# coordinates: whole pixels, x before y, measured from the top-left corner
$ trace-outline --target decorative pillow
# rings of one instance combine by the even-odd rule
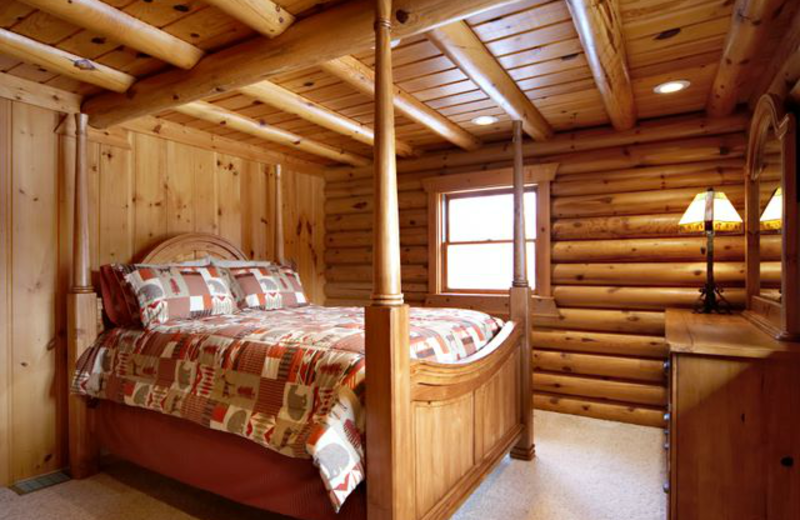
[[[118,327],[141,326],[139,303],[133,289],[124,277],[141,267],[165,267],[165,265],[143,264],[108,264],[100,267],[100,286],[104,309],[110,321]],[[166,266],[186,266],[199,267],[211,265],[210,258],[206,258],[171,264]]]
[[[140,324],[138,312],[138,303],[129,285],[124,279],[124,274],[117,270],[115,265],[102,265],[100,269],[100,287],[104,310],[111,323],[119,327],[128,327]]]
[[[308,303],[303,291],[302,285],[298,274],[290,267],[278,265],[271,265],[262,267],[235,268],[229,269],[233,290],[240,308],[270,310],[302,306]]]
[[[238,309],[225,271],[215,267],[138,266],[135,270],[124,277],[134,290],[139,304],[142,323],[147,326],[160,324],[170,320],[200,317],[235,313]]]

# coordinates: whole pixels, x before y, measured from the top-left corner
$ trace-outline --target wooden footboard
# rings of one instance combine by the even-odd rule
[[[411,367],[411,411],[414,476],[414,518],[421,520],[448,518],[518,440],[524,428],[521,413],[520,369],[521,357],[520,327],[510,321],[494,342],[483,349],[478,359],[460,365],[448,365],[426,362],[414,362]]]

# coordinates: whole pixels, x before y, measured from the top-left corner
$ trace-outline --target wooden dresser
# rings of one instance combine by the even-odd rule
[[[800,520],[800,343],[787,343],[775,341],[739,315],[726,316],[694,314],[687,310],[668,310],[666,316],[666,337],[671,353],[671,378],[668,441],[670,520]]]

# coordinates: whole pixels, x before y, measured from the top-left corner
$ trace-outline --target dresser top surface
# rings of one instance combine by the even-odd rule
[[[723,315],[696,314],[687,309],[667,309],[666,314],[666,340],[672,353],[692,354],[733,357],[791,359],[800,360],[800,343],[778,341],[769,336],[739,314]]]

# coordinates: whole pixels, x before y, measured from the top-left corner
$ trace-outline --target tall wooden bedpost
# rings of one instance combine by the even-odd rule
[[[274,173],[275,179],[273,204],[274,218],[274,259],[278,264],[286,264],[285,254],[282,202],[282,165],[274,165]]]
[[[97,335],[97,298],[91,283],[91,273],[89,239],[89,219],[87,157],[87,142],[86,133],[88,116],[84,114],[76,114],[76,134],[73,251],[72,277],[68,300],[68,381],[75,370],[76,362],[85,349],[90,347]],[[77,479],[87,477],[97,471],[97,446],[93,440],[92,429],[92,417],[85,397],[69,394],[69,450],[70,470],[72,477]]]
[[[365,309],[366,333],[366,404],[368,412],[366,426],[367,458],[367,520],[408,520],[414,517],[414,474],[412,448],[409,329],[409,309],[402,298],[400,271],[399,216],[398,212],[393,101],[393,81],[391,57],[392,0],[376,0],[375,34],[376,38],[375,125],[374,168],[374,209],[373,292],[370,305]]]
[[[518,442],[511,451],[512,458],[524,460],[532,460],[534,454],[531,383],[531,358],[529,312],[530,290],[527,275],[524,206],[524,193],[525,189],[522,144],[522,121],[513,121],[514,163],[513,183],[514,197],[514,226],[513,239],[514,255],[513,280],[510,292],[510,318],[521,326],[523,333],[521,337],[520,389],[521,423],[524,429]]]

